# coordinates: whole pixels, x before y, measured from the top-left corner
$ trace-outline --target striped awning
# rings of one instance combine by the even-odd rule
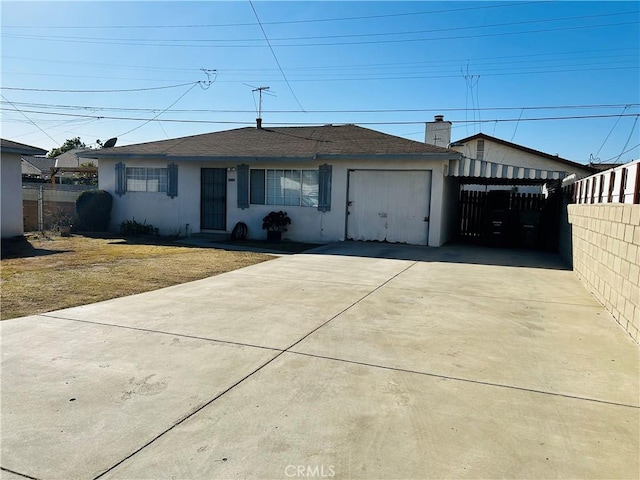
[[[449,161],[448,169],[445,169],[445,176],[493,179],[520,180],[557,180],[562,179],[567,176],[568,172],[523,167],[467,158]]]

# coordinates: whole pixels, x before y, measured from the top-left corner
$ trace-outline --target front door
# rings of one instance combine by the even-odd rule
[[[227,172],[227,168],[203,168],[201,171],[201,230],[226,230],[226,202]]]

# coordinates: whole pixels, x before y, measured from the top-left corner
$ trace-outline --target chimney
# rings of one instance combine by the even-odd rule
[[[262,129],[262,120],[261,118],[257,118],[256,120],[257,124],[257,129]]]
[[[434,115],[434,121],[430,122],[426,122],[425,143],[446,148],[447,148],[451,141],[451,122],[444,120],[444,115]]]

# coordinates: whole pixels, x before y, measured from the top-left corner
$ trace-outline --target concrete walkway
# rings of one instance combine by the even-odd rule
[[[287,256],[219,276],[143,294],[1,323],[2,369],[1,478],[94,479],[362,478],[367,479],[475,478],[639,478],[640,376],[639,348],[554,255],[463,247],[429,248],[347,243],[327,246],[306,254]]]

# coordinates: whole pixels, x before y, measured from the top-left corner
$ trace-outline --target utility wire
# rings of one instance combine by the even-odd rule
[[[389,18],[407,16],[429,15],[437,13],[444,13],[477,10],[524,6],[528,5],[552,3],[544,1],[534,1],[530,2],[523,2],[512,4],[504,4],[450,9],[388,14],[346,17],[338,17],[322,19],[315,19],[284,21],[263,22],[264,25],[274,25],[329,22],[360,20],[365,20],[379,18]],[[106,28],[121,29],[154,29],[161,28],[165,29],[174,28],[200,28],[223,27],[250,26],[254,26],[256,23],[231,23],[227,24],[221,24],[157,25],[114,25],[104,26],[96,25],[92,26],[82,25],[65,26],[55,25],[47,26],[47,29],[102,29]],[[24,25],[22,26],[3,26],[3,28],[14,28],[18,29],[35,28],[42,29],[41,25],[34,26]]]
[[[612,157],[604,161],[603,163],[607,163],[614,159],[614,158],[618,158],[622,155],[630,152],[639,147],[640,147],[640,144],[636,144],[636,145],[632,147],[627,150],[622,152],[620,155]]]
[[[618,162],[620,158],[625,152],[625,150],[629,143],[632,137],[634,131],[639,119],[640,115],[637,115],[628,138],[623,148],[622,147],[622,152],[618,156],[616,160],[616,162]]]
[[[250,5],[258,22],[258,23],[271,52],[280,71],[290,91],[298,105],[303,112],[305,111],[303,107],[294,92],[277,57],[269,39],[263,26],[260,21],[259,17],[255,8],[253,4],[252,0],[249,0]]]
[[[549,105],[506,107],[489,107],[477,108],[482,111],[505,111],[542,110],[566,110],[624,108],[640,107],[640,103],[629,103],[625,104],[584,104],[562,105]],[[11,102],[21,107],[77,110],[105,111],[157,112],[158,108],[111,107],[79,105],[48,104],[24,102]],[[347,113],[351,114],[358,113],[428,113],[436,111],[450,112],[465,111],[467,108],[441,107],[431,107],[407,109],[364,109],[342,110],[307,110],[306,113]],[[251,110],[212,109],[172,109],[173,113],[255,113]],[[282,114],[299,113],[298,110],[263,110],[264,113]],[[257,111],[257,105],[254,101],[254,105]]]
[[[338,73],[337,75],[349,75],[351,76],[338,77],[326,76],[322,73],[296,75],[295,82],[322,82],[396,80],[403,80],[437,78],[453,78],[457,76],[453,74],[454,70],[446,70],[439,72],[430,70],[425,72],[418,71],[414,72],[398,72],[393,76],[385,76],[387,72]],[[561,68],[539,70],[548,67],[540,66],[522,67],[527,70],[484,69],[482,76],[542,75],[553,73],[595,71],[638,70],[637,66],[632,65],[629,61],[620,61],[612,63],[592,63],[566,64]],[[167,79],[134,78],[106,76],[88,76],[84,75],[36,73],[30,72],[25,73],[17,72],[11,72],[4,69],[3,74],[8,75],[35,76],[81,78],[89,78],[123,80],[144,81],[162,81]],[[233,79],[234,75],[230,74],[226,76],[227,80],[222,80],[223,83],[259,83],[266,80],[270,74],[260,70],[261,80],[248,79],[244,78]],[[278,73],[278,79],[270,80],[278,82],[282,81]],[[598,68],[593,66],[603,66]]]
[[[635,117],[639,114],[603,114],[601,115],[561,116],[550,117],[516,118],[472,120],[447,120],[453,123],[469,123],[517,122],[534,121],[571,120],[588,119],[611,118],[620,116],[627,117]],[[35,113],[45,115],[68,117],[105,119],[116,120],[143,120],[153,121],[156,117],[149,119],[131,117],[109,116],[52,112],[28,110],[23,110],[28,113]],[[240,121],[224,121],[202,120],[174,119],[163,119],[162,122],[187,123],[214,124],[233,124],[254,125],[254,122]],[[343,122],[343,124],[372,125],[424,125],[425,121],[397,121],[357,122],[353,121],[349,122]],[[313,126],[332,123],[319,121],[317,122],[268,122],[269,125],[298,126]],[[5,108],[0,106],[0,110],[8,110]]]
[[[609,132],[598,150],[595,155],[595,160],[597,160],[597,158],[600,152],[615,129],[617,125],[622,117],[618,117],[613,126]],[[625,105],[622,114],[629,108],[629,105]]]
[[[519,122],[524,112],[525,108],[522,108],[517,122],[516,123],[513,134],[510,141],[513,141],[516,134],[518,128]],[[494,127],[494,133],[495,131],[495,125]]]
[[[197,82],[192,85],[176,100],[170,105],[152,118],[146,121],[140,125],[128,131],[116,136],[118,137],[122,137],[146,125],[152,121],[156,120],[157,118],[168,110],[173,106],[193,89],[197,85],[201,82]]]
[[[351,34],[284,37],[271,38],[272,41],[316,40],[325,39],[379,37],[402,35],[409,35],[477,29],[545,23],[596,18],[637,15],[640,11],[631,11],[602,14],[552,18],[511,22],[462,26],[423,30],[365,33]],[[227,38],[217,39],[151,38],[118,38],[117,42],[188,42],[209,43],[230,41],[227,35]],[[113,40],[109,37],[87,37],[42,35],[8,34],[4,33],[3,36],[14,38],[43,39],[54,40],[75,40],[79,41],[92,40]],[[255,38],[238,38],[233,41],[250,42],[257,42],[263,40]]]
[[[508,64],[547,61],[554,61],[567,62],[564,58],[544,60],[524,60],[533,57],[548,57],[568,55],[573,61],[579,55],[587,55],[589,60],[600,58],[612,59],[618,57],[628,58],[637,60],[638,48],[621,48],[617,49],[603,49],[574,51],[548,52],[536,54],[483,57],[471,59],[477,67],[483,60],[506,60]],[[458,59],[454,59],[413,62],[397,62],[339,65],[326,65],[303,67],[296,68],[295,70],[339,70],[352,69],[359,70],[376,67],[392,68],[407,67],[445,63],[457,65],[470,59]],[[86,66],[140,70],[183,71],[194,72],[194,68],[165,67],[137,65],[125,65],[117,64],[44,59],[2,55],[3,59],[21,60],[37,62]],[[253,72],[258,71],[262,73],[272,69],[253,69],[227,68],[224,72]],[[595,53],[615,52],[620,54],[625,51],[634,52],[629,54],[596,56]]]
[[[279,43],[275,46],[284,47],[305,47],[384,44],[437,41],[446,40],[455,40],[533,34],[563,31],[591,29],[629,25],[638,25],[638,21],[625,22],[590,25],[581,25],[569,27],[563,27],[534,30],[526,30],[511,32],[501,32],[481,34],[452,36],[429,38],[401,39],[354,41],[302,43]],[[119,45],[156,47],[197,48],[260,48],[257,44],[251,45],[241,44],[237,42],[254,42],[257,40],[240,40],[233,43],[204,45],[203,44],[149,43],[145,41],[133,42],[114,40],[83,40],[56,38],[48,38],[48,40],[61,42],[72,43]],[[31,36],[3,34],[4,37],[9,36],[16,38],[29,39]],[[272,49],[272,44],[268,41],[268,46]]]
[[[10,87],[3,86],[2,88],[5,90],[24,91],[45,92],[79,93],[108,93],[135,92],[168,89],[190,85],[194,86],[201,82],[189,82],[175,85],[129,89],[115,89],[93,90],[83,90],[61,89],[46,89],[32,88]]]
[[[14,110],[18,112],[23,116],[33,125],[39,130],[43,133],[51,140],[59,146],[60,146],[60,143],[58,142],[53,138],[44,130],[26,115],[24,112],[13,105],[4,95],[0,94],[5,101],[14,107]]]

